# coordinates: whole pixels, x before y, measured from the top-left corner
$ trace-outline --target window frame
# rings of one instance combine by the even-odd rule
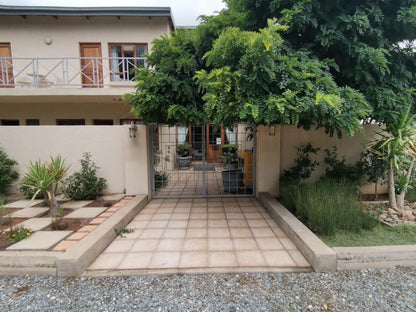
[[[124,75],[126,74],[122,72],[113,72],[112,64],[111,63],[112,59],[111,52],[111,48],[114,46],[120,46],[121,48],[121,52],[122,56],[118,58],[122,59],[125,58],[124,53],[123,46],[134,46],[133,53],[134,51],[134,66],[139,67],[137,63],[137,59],[143,57],[144,59],[144,67],[148,67],[147,66],[146,60],[147,58],[143,56],[137,56],[136,54],[137,50],[137,46],[145,46],[146,50],[145,54],[149,53],[149,47],[148,43],[108,43],[109,66],[109,68],[111,73],[110,78],[110,82],[115,82],[119,80],[113,80],[113,75],[118,76],[123,78],[122,80],[126,80],[125,79]]]

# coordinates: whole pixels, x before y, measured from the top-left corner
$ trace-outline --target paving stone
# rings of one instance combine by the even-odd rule
[[[120,193],[118,194],[110,194],[104,195],[100,197],[99,198],[99,199],[113,201],[118,201],[124,198],[125,196],[125,194]]]
[[[20,200],[9,203],[3,206],[5,208],[25,208],[32,207],[39,204],[43,202],[44,200],[41,199],[37,200],[23,199],[24,200]]]
[[[88,205],[94,201],[90,200],[88,201],[69,201],[62,204],[61,206],[64,208],[76,209],[84,207]]]
[[[38,231],[29,237],[7,248],[7,250],[47,250],[72,233],[72,231]]]
[[[82,239],[83,238],[87,235],[88,235],[88,232],[77,232],[73,234],[66,239],[69,240],[77,240],[77,241]]]
[[[94,230],[97,226],[98,225],[86,225],[82,227],[79,231],[80,232],[88,232],[88,233]]]
[[[78,241],[72,240],[64,240],[57,244],[53,249],[53,251],[66,251],[75,246]]]
[[[19,224],[19,226],[24,226],[33,231],[38,231],[45,227],[46,227],[52,223],[53,219],[54,218],[50,218],[46,217],[48,218],[31,218]]]
[[[87,208],[81,208],[77,209],[73,212],[65,216],[64,218],[94,218],[100,214],[108,208],[105,207],[91,207]]]
[[[49,211],[49,207],[31,207],[29,208],[25,208],[18,211],[12,212],[14,213],[9,214],[10,217],[15,218],[32,218],[41,216],[45,214]]]
[[[92,220],[89,224],[96,225],[102,224],[103,222],[107,220],[107,218],[103,218],[99,217],[100,218],[96,218]]]

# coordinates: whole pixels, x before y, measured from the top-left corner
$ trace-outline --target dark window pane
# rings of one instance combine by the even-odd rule
[[[6,126],[19,126],[19,120],[1,120],[1,125]]]

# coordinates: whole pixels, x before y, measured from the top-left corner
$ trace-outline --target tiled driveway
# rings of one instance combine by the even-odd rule
[[[160,199],[152,200],[133,220],[126,228],[134,229],[134,233],[126,234],[125,238],[117,237],[89,268],[88,274],[98,273],[102,270],[137,270],[145,272],[158,271],[186,272],[259,271],[301,271],[310,270],[310,266],[291,241],[278,226],[255,198],[199,198],[197,199]]]

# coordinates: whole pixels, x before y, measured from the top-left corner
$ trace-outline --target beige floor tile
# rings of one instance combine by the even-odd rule
[[[252,238],[234,238],[233,240],[233,244],[234,250],[258,250],[259,248],[256,242],[257,241]]]
[[[208,214],[206,213],[197,213],[191,212],[191,213],[189,217],[190,220],[207,220],[208,216]]]
[[[258,244],[261,250],[280,250],[284,249],[283,245],[281,243],[278,238],[270,237],[265,237],[263,238],[260,237],[256,238]]]
[[[244,212],[245,217],[248,219],[264,219],[261,213],[255,212]]]
[[[225,218],[225,214],[220,212],[209,212],[208,215],[208,220],[224,220]]]
[[[140,240],[136,240],[130,251],[132,252],[151,251],[155,250],[157,247],[159,243],[159,239],[138,239]]]
[[[123,253],[127,252],[131,249],[135,242],[135,240],[131,239],[123,239],[121,240],[115,240],[106,248],[104,252],[113,253]]]
[[[152,258],[153,254],[153,252],[142,252],[138,253],[128,253],[124,259],[119,266],[118,269],[144,269],[148,267]]]
[[[167,226],[167,228],[186,228],[187,224],[188,221],[184,220],[173,220],[169,221],[169,222]]]
[[[240,212],[226,212],[226,215],[227,219],[232,220],[244,220],[245,218],[244,214]]]
[[[155,252],[153,256],[149,266],[149,268],[174,268],[178,267],[180,258],[181,252]]]
[[[236,258],[234,252],[228,251],[219,251],[215,252],[209,252],[208,258],[209,260],[209,267],[237,267],[237,263]]]
[[[203,213],[207,213],[207,208],[205,207],[198,207],[192,206],[191,210],[191,214]]]
[[[183,247],[184,241],[183,239],[170,239],[167,238],[160,240],[159,244],[157,248],[158,251],[181,251]]]
[[[178,208],[179,207],[175,208],[174,213],[174,214],[178,214],[176,213],[180,214],[185,213],[189,214],[191,210],[191,208],[189,207],[180,207]]]
[[[170,219],[172,215],[173,214],[161,213],[157,213],[154,215],[153,216],[151,220],[153,221],[170,220]]]
[[[247,228],[248,230],[248,224],[246,220],[244,219],[240,219],[238,220],[228,220],[228,224],[230,228]]]
[[[208,232],[207,228],[188,228],[186,232],[185,238],[205,238],[208,236]]]
[[[161,238],[163,234],[164,230],[165,229],[144,229],[140,236],[141,239],[151,239]]]
[[[89,269],[96,270],[100,270],[115,269],[117,268],[124,258],[126,254],[124,253],[103,253],[97,258],[89,268]]]
[[[237,263],[238,261],[239,266],[244,266],[242,267],[249,266],[266,266],[267,264],[264,259],[263,255],[261,251],[236,251]]]
[[[164,229],[167,225],[169,221],[167,220],[161,220],[159,221],[151,221],[147,224],[146,228],[157,228],[162,229],[160,228]]]
[[[228,238],[230,237],[230,233],[228,228],[208,228],[208,238]]]
[[[122,237],[117,237],[116,240],[118,239],[122,240],[126,239],[131,240],[135,240],[139,238],[143,230],[141,229],[133,229],[132,228],[133,232],[129,233],[121,234],[124,236]],[[127,229],[132,229],[129,227],[127,225]]]
[[[208,250],[211,251],[217,250],[217,251],[221,250],[222,251],[229,250],[233,250],[233,246],[232,241],[230,238],[209,238],[208,241]]]
[[[180,260],[179,267],[184,268],[193,268],[198,267],[203,268],[208,266],[208,253],[205,251],[194,251],[192,252],[183,252]]]
[[[153,215],[151,214],[141,214],[139,213],[134,219],[133,221],[148,221],[152,219],[153,217]]]
[[[169,220],[188,220],[189,218],[189,214],[187,213],[173,213],[171,219]]]
[[[150,221],[138,221],[134,220],[128,224],[127,227],[127,228],[138,229],[144,229]]]
[[[185,239],[183,249],[185,251],[186,251],[207,250],[208,242],[209,241],[205,238],[197,238],[193,239]]]
[[[208,207],[208,213],[224,213],[225,211],[224,207],[220,206],[216,207],[212,207],[210,204]]]
[[[268,227],[257,227],[259,228],[252,227],[251,230],[253,234],[256,238],[265,237],[276,237],[276,236],[272,230]]]
[[[275,233],[278,238],[287,238],[287,236],[285,232],[279,227],[276,227],[272,226],[271,228],[274,233]]]
[[[268,223],[263,219],[248,219],[247,221],[250,227],[254,228],[255,227],[269,227]]]
[[[263,251],[263,254],[266,261],[269,266],[280,267],[294,267],[297,265],[296,264],[289,254],[289,253],[283,250],[275,250],[271,251]]]
[[[176,208],[166,208],[162,205],[157,211],[158,214],[172,214]]]
[[[239,206],[237,205],[238,206],[228,207],[224,207],[225,212],[228,213],[240,213],[242,212]]]
[[[152,215],[159,209],[157,208],[152,208],[146,207],[140,211],[140,214],[152,214]]]
[[[285,248],[289,250],[295,250],[297,249],[295,245],[293,243],[289,238],[279,238],[280,241],[284,247]]]
[[[227,221],[225,220],[208,220],[208,228],[221,228],[228,227]]]
[[[169,203],[165,203],[165,201],[162,205],[163,208],[175,208],[176,206],[176,202]]]
[[[248,228],[236,228],[230,227],[230,233],[232,238],[253,238],[253,236],[251,230]]]
[[[188,228],[206,228],[208,224],[208,221],[206,220],[189,220],[188,224]]]
[[[298,266],[303,267],[309,267],[310,265],[301,253],[297,250],[288,250],[289,253],[292,258]]]
[[[163,236],[163,238],[184,238],[186,233],[186,229],[166,228],[164,233]]]

